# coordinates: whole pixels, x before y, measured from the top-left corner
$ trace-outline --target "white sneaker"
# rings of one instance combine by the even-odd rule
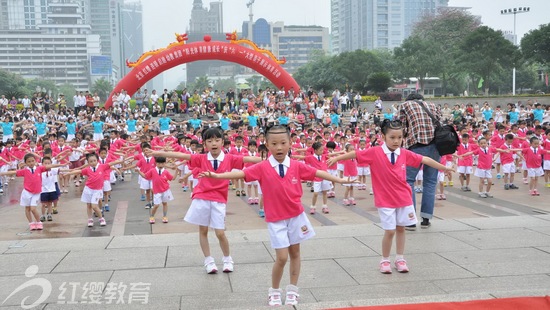
[[[229,273],[234,271],[234,263],[232,260],[231,256],[229,256],[223,258],[223,272],[225,273]]]
[[[94,223],[94,220],[93,219],[89,219],[88,222],[87,226],[89,227],[93,227]]]
[[[210,256],[205,259],[205,264],[206,272],[209,274],[213,274],[217,273],[218,270],[216,265],[215,262],[214,258]]]
[[[269,289],[268,298],[268,302],[269,306],[281,306],[282,304],[282,298],[281,300],[282,290],[280,289],[275,289],[271,288]]]
[[[99,223],[100,221],[100,226],[106,226],[106,220],[104,218],[100,218]]]
[[[296,305],[298,304],[298,300],[299,294],[298,295],[299,288],[293,285],[290,285],[290,284],[286,286],[286,296],[285,305]]]

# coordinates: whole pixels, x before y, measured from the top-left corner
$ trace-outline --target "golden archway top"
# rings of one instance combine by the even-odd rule
[[[144,53],[140,56],[138,60],[134,62],[130,62],[129,60],[126,60],[126,65],[131,68],[133,68],[137,66],[143,62],[144,60],[161,52],[167,49],[169,49],[176,46],[184,45],[187,40],[188,40],[188,36],[187,33],[181,34],[175,33],[176,38],[177,42],[170,43],[167,47],[153,50]]]
[[[235,31],[231,33],[226,33],[226,40],[228,40],[233,44],[244,44],[248,45],[257,52],[261,53],[266,55],[275,61],[276,63],[281,65],[286,63],[286,58],[284,57],[280,59],[277,59],[271,51],[264,49],[259,48],[254,42],[246,39],[239,39],[236,31]]]

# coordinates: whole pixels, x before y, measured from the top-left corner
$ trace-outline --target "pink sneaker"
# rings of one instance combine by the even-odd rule
[[[254,204],[255,200],[254,198],[250,197],[247,199],[248,204],[250,205]]]
[[[442,199],[440,194],[436,194],[435,198],[437,199],[435,200],[442,200]]]
[[[30,222],[32,223],[29,223],[29,230],[31,231],[36,230],[36,226],[34,222]]]
[[[445,194],[441,194],[441,198],[442,200],[446,200],[446,195]]]
[[[35,225],[35,230],[43,230],[43,223],[41,222],[36,222]]]
[[[404,259],[400,259],[395,261],[395,266],[396,270],[400,273],[405,273],[409,272],[409,270],[406,262]]]
[[[350,201],[347,199],[343,199],[343,205],[348,206],[350,205]]]
[[[391,264],[389,260],[382,260],[380,263],[380,272],[384,274],[390,274],[392,273]]]
[[[536,196],[536,194],[534,190],[530,190],[529,192],[531,196]]]
[[[315,207],[310,207],[310,209],[309,213],[311,214],[315,214],[316,210],[315,211]]]
[[[540,196],[540,194],[537,189],[534,189],[533,191],[536,196]]]
[[[328,206],[324,206],[322,209],[322,211],[324,214],[328,214],[329,213],[329,209]]]
[[[356,202],[354,198],[350,198],[349,200],[352,205],[356,205]]]
[[[94,220],[93,219],[89,219],[87,225],[89,227],[93,227],[94,223]]]

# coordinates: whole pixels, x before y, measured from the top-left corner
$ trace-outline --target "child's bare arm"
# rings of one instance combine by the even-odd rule
[[[206,172],[201,172],[198,177],[207,177],[219,179],[241,179],[245,177],[245,173],[242,171],[235,171],[222,173],[218,174],[210,171],[204,171]]]

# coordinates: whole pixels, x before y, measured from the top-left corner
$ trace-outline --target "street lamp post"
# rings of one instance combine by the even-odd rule
[[[513,14],[514,18],[513,35],[514,45],[517,45],[516,26],[516,15],[519,13],[526,13],[530,11],[530,7],[518,7],[520,8],[507,9],[501,10],[501,15],[508,15]],[[516,94],[516,69],[514,65],[513,72],[513,86],[512,88],[514,97]]]

